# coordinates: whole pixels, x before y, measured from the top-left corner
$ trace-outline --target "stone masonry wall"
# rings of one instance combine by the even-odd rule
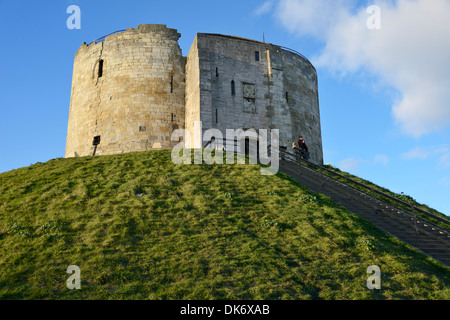
[[[176,30],[167,28],[163,25],[140,25],[135,29],[130,28],[123,32],[109,36],[101,43],[83,44],[76,54],[74,64],[66,150],[65,157],[92,155],[94,148],[92,144],[94,136],[100,136],[101,140],[96,151],[97,155],[145,150],[156,148],[172,148],[176,142],[171,141],[171,135],[174,129],[184,128],[185,82],[185,59],[178,44],[179,35]]]
[[[100,137],[100,143],[95,151],[97,155],[165,148],[171,148],[179,143],[178,139],[171,140],[174,129],[185,128],[194,136],[194,121],[202,121],[203,131],[212,128],[220,129],[225,137],[225,129],[280,129],[280,145],[291,151],[292,142],[301,134],[309,146],[312,162],[323,163],[317,76],[316,70],[308,60],[301,55],[271,44],[237,37],[202,33],[197,34],[186,58],[182,56],[178,41],[180,33],[163,25],[140,25],[136,28],[111,35],[99,43],[83,44],[75,55],[65,157],[93,155],[93,137]],[[201,141],[192,141],[188,146],[200,147]]]
[[[323,162],[319,107],[317,74],[311,63],[304,57],[271,44],[236,37],[213,34],[198,34],[189,53],[187,67],[189,81],[195,81],[196,99],[186,100],[186,115],[194,110],[196,115],[200,117],[204,130],[211,128],[219,128],[225,134],[225,129],[280,129],[280,146],[286,146],[290,152],[292,143],[300,134],[305,139],[310,150],[311,160],[318,163]],[[188,84],[186,95],[190,95],[191,84]],[[191,69],[196,71],[190,74]]]
[[[194,122],[196,121],[200,121],[200,94],[201,90],[200,83],[200,68],[198,51],[197,46],[197,39],[196,37],[187,56],[186,69],[186,79],[185,122],[185,127],[187,131],[191,134],[191,140],[187,142],[187,146],[193,146]]]

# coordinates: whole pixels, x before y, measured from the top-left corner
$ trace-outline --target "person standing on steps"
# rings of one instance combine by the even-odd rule
[[[300,137],[294,142],[294,146],[293,147],[295,151],[295,153],[305,160],[309,160],[309,153],[308,148],[306,144],[304,138],[303,140],[302,136],[298,136]]]

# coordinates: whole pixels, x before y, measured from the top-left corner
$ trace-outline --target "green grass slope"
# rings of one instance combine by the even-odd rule
[[[379,186],[370,181],[366,180],[343,171],[330,165],[325,165],[323,167],[342,176],[352,179],[352,180],[365,185],[375,190],[402,201],[403,202],[408,204],[407,206],[377,193],[373,193],[369,190],[354,183],[348,181],[341,177],[339,177],[324,170],[323,173],[345,184],[348,184],[352,187],[375,196],[376,198],[389,204],[389,203],[399,208],[411,213],[411,205],[421,209],[433,215],[444,219],[450,222],[450,217],[447,215],[436,210],[425,204],[419,203],[413,198],[403,193],[398,194],[388,189]],[[418,211],[413,212],[419,217],[423,218],[446,230],[450,230],[449,225],[433,218]],[[320,169],[316,168],[314,169],[318,170]]]
[[[0,299],[450,299],[450,270],[395,239],[321,195],[311,193],[285,175],[261,176],[259,165],[174,165],[170,159],[170,151],[163,150],[107,156],[59,159],[0,174]],[[371,264],[381,267],[381,290],[369,290],[366,285],[367,269]],[[69,290],[65,283],[70,276],[66,271],[70,265],[78,265],[81,271],[81,289]]]

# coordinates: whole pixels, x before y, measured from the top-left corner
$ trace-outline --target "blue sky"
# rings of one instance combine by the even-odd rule
[[[372,1],[342,0],[195,1],[142,1],[138,0],[116,1],[89,0],[71,1],[0,1],[0,25],[2,45],[0,52],[0,172],[6,171],[64,156],[74,55],[83,42],[90,42],[113,31],[148,23],[164,24],[181,32],[180,45],[185,56],[197,32],[219,33],[262,40],[264,31],[266,41],[295,49],[310,59],[316,67],[319,79],[319,95],[324,153],[324,161],[396,192],[408,194],[450,216],[450,40],[450,0],[376,0]],[[78,5],[81,11],[81,29],[68,29],[66,23],[70,15],[66,11],[70,5]],[[366,8],[375,4],[380,10],[378,15]],[[374,29],[368,28],[367,19],[380,24]]]

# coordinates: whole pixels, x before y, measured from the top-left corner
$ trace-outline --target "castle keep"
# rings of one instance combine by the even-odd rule
[[[323,162],[318,92],[317,73],[312,64],[299,53],[276,45],[237,37],[215,34],[197,33],[187,57],[183,57],[178,41],[180,33],[163,25],[139,25],[87,45],[83,43],[75,55],[65,157],[83,156],[95,154],[102,155],[173,147],[181,142],[172,138],[173,130],[184,128],[192,132],[196,121],[201,121],[203,131],[212,128],[220,129],[225,137],[225,129],[279,129],[280,145],[290,149],[293,141],[300,135],[304,137],[310,150],[310,160],[317,163]],[[193,141],[194,146],[207,143]]]

